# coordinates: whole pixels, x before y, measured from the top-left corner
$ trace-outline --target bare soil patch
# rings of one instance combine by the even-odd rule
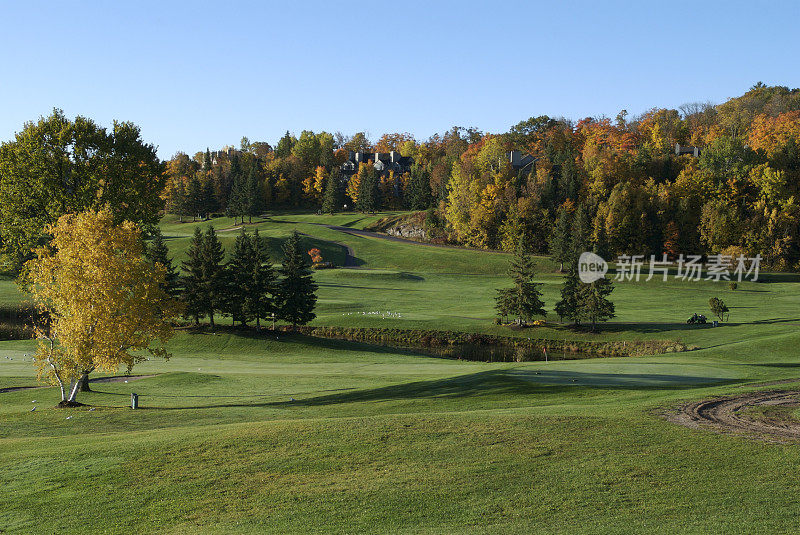
[[[800,390],[787,390],[779,391],[774,390],[747,393],[735,396],[724,397],[683,404],[679,407],[665,412],[664,417],[671,422],[695,429],[706,429],[722,433],[742,434],[772,442],[800,442],[800,421],[794,418],[791,413],[795,408],[800,407]]]

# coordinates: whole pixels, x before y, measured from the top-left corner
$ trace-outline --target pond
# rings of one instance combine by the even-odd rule
[[[584,352],[547,350],[546,355],[542,347],[532,347],[497,345],[465,344],[456,344],[447,346],[416,348],[403,348],[435,357],[484,362],[517,362],[567,360],[593,358],[600,356]]]

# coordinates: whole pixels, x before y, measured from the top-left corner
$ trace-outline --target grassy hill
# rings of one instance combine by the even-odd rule
[[[619,316],[599,334],[576,333],[557,324],[516,333],[492,324],[494,290],[505,285],[506,254],[403,243],[345,233],[319,224],[363,228],[373,217],[282,214],[250,225],[269,237],[276,259],[282,242],[295,228],[336,263],[342,263],[348,246],[359,261],[358,269],[321,270],[314,275],[320,286],[317,325],[465,330],[507,335],[597,339],[679,339],[699,350],[648,357],[513,363],[485,363],[433,358],[411,351],[279,333],[180,333],[170,344],[171,360],[143,362],[134,372],[148,377],[92,384],[95,391],[79,399],[93,408],[53,409],[58,395],[52,387],[0,393],[0,532],[76,532],[87,528],[106,533],[353,533],[467,533],[794,532],[800,525],[794,505],[800,486],[798,447],[680,427],[663,419],[660,413],[682,401],[763,388],[788,388],[800,384],[799,325],[800,284],[787,277],[740,285],[736,291],[711,283],[619,283],[613,295]],[[35,384],[30,358],[32,341],[0,341],[0,389]],[[706,313],[708,297],[721,296],[731,308],[731,322],[718,328],[686,326],[685,319],[693,312]],[[163,227],[173,254],[180,259],[196,224],[166,220]],[[552,309],[562,279],[549,259],[538,260],[548,309]],[[15,304],[21,299],[10,280],[0,281],[1,304]],[[228,246],[235,237],[232,220],[214,220]],[[140,394],[141,411],[126,409],[132,391]],[[753,384],[795,379],[779,386]]]

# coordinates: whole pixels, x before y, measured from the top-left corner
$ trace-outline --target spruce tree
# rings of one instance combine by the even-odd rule
[[[407,186],[405,198],[408,208],[415,210],[424,210],[431,206],[432,200],[432,196],[430,190],[430,182],[429,177],[425,169],[416,164],[412,167],[410,179]]]
[[[594,253],[603,258],[607,258],[608,250],[608,242],[606,234],[605,226],[600,221],[600,224],[596,226],[597,233],[596,234],[596,239],[594,240],[593,251]]]
[[[231,257],[225,267],[225,282],[226,290],[224,296],[224,311],[231,315],[234,326],[237,320],[244,326],[252,319],[247,302],[253,290],[254,264],[254,254],[251,241],[246,234],[244,228],[236,239]]]
[[[213,227],[210,224],[203,238],[203,246],[201,258],[202,262],[202,287],[203,298],[202,302],[205,307],[205,313],[208,317],[211,327],[214,327],[214,312],[221,309],[225,301],[224,293],[225,289],[224,279],[225,273],[225,267],[222,263],[225,258],[225,252]]]
[[[247,210],[247,202],[246,179],[244,175],[239,173],[234,176],[226,212],[229,217],[233,217],[235,226],[237,218],[241,217],[242,223]]]
[[[241,168],[241,163],[239,157],[234,154],[231,159],[228,181],[230,185],[230,190],[227,197],[226,215],[234,218],[234,225],[239,216],[244,217],[246,206],[245,176]]]
[[[193,217],[193,221],[196,221],[198,215],[199,216],[202,209],[203,189],[196,174],[192,176],[189,182],[186,194],[187,204],[188,208],[191,212]]]
[[[577,259],[582,253],[590,250],[591,241],[591,222],[588,211],[584,205],[580,205],[574,214],[571,227],[572,227],[569,238],[569,254],[571,258]]]
[[[284,158],[288,157],[291,153],[295,143],[295,140],[287,130],[285,135],[279,140],[275,149],[275,155],[279,158]]]
[[[206,172],[210,171],[212,164],[210,152],[207,146],[207,150],[204,154],[203,161],[203,170]]]
[[[203,253],[205,245],[204,237],[199,227],[195,227],[194,234],[187,250],[187,260],[182,263],[182,267],[185,274],[183,278],[183,300],[185,304],[184,316],[193,318],[195,325],[199,324],[199,319],[204,316],[208,306],[206,301],[207,295],[205,291],[203,263]]]
[[[327,179],[321,209],[323,213],[328,213],[332,214],[338,210],[343,206],[342,191],[339,170],[334,168]]]
[[[535,316],[547,316],[541,298],[542,294],[539,288],[542,284],[533,282],[535,274],[535,265],[533,259],[527,252],[524,236],[519,241],[512,259],[509,274],[514,284],[512,288],[498,290],[498,295],[496,299],[496,309],[503,315],[511,313],[515,314],[520,322],[529,321]]]
[[[215,193],[215,186],[212,173],[206,173],[201,183],[203,190],[203,211],[207,216],[211,213],[217,210],[218,206],[217,199]]]
[[[284,246],[284,259],[280,272],[283,277],[279,284],[280,312],[280,317],[294,326],[307,323],[315,318],[314,310],[317,298],[315,294],[317,287],[313,280],[310,270],[306,264],[306,254],[302,251],[299,234],[295,231]]]
[[[160,229],[156,228],[155,234],[153,239],[147,247],[145,251],[145,257],[153,264],[160,264],[166,269],[164,289],[170,296],[175,297],[179,296],[179,275],[172,263],[172,259],[168,255],[168,249],[162,235]]]
[[[511,265],[509,273],[514,283],[516,306],[515,312],[521,320],[530,321],[535,316],[547,316],[541,299],[542,293],[539,289],[542,284],[533,282],[535,274],[535,266],[532,256],[527,253],[526,241],[523,235],[519,241]]]
[[[578,308],[576,316],[579,320],[590,322],[592,326],[592,331],[596,331],[596,323],[606,321],[615,316],[615,308],[613,303],[607,297],[615,290],[612,281],[605,277],[603,277],[589,284],[582,284],[578,294]]]
[[[245,208],[244,212],[248,215],[249,222],[252,223],[252,217],[261,214],[263,207],[263,198],[259,182],[259,178],[253,165],[248,172],[246,180],[244,184],[244,193],[243,197]]]
[[[251,293],[248,297],[246,303],[248,314],[255,319],[257,328],[260,328],[260,320],[265,319],[278,312],[276,305],[277,281],[275,271],[270,259],[268,244],[266,238],[261,237],[257,228],[251,238],[251,249],[253,256],[252,269],[253,269]]]
[[[495,308],[497,311],[499,318],[504,322],[510,314],[513,314],[516,307],[516,296],[513,288],[497,289],[497,294]]]
[[[561,298],[555,305],[555,311],[562,322],[565,319],[577,322],[578,320],[577,316],[579,296],[579,292],[582,284],[578,277],[577,264],[573,262],[568,265],[567,273],[560,292]]]
[[[549,245],[552,259],[560,264],[559,272],[563,272],[564,263],[568,261],[570,256],[570,216],[566,208],[560,207],[557,214],[556,223],[551,236]]]
[[[379,174],[372,165],[363,167],[363,176],[360,177],[358,196],[356,207],[359,211],[366,213],[371,213],[378,210],[380,203]]]
[[[183,222],[183,217],[189,214],[190,208],[185,184],[182,179],[178,179],[176,186],[176,208],[178,212],[180,222]]]

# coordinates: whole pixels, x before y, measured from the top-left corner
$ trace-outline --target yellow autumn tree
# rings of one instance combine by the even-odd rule
[[[79,386],[94,371],[114,373],[124,364],[129,372],[135,364],[145,358],[140,352],[146,351],[155,356],[169,358],[164,345],[173,334],[172,321],[178,313],[178,306],[165,291],[165,268],[160,264],[153,265],[143,257],[143,244],[140,229],[132,222],[115,223],[110,209],[63,215],[47,230],[53,237],[50,246],[39,249],[36,258],[28,262],[21,280],[24,289],[30,293],[40,309],[49,319],[49,326],[38,330],[39,344],[34,356],[39,379],[61,387],[62,406],[74,405]]]
[[[326,169],[322,166],[317,166],[313,175],[306,177],[303,181],[303,190],[305,198],[316,204],[321,204],[327,176]]]
[[[360,163],[358,173],[354,174],[348,179],[345,191],[347,195],[352,201],[352,204],[354,207],[358,200],[358,194],[361,180],[366,170],[365,163]]]

